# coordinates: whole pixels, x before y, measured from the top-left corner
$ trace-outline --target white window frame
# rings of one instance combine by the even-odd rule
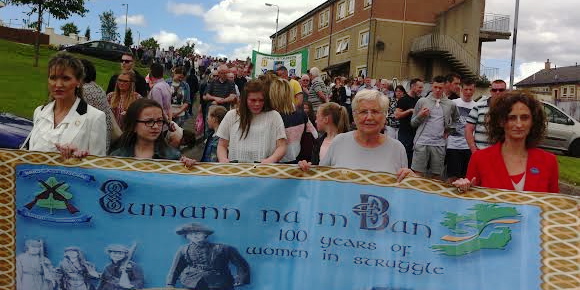
[[[312,34],[313,30],[313,18],[310,18],[302,23],[302,36],[307,36]]]
[[[346,0],[346,15],[347,17],[354,14],[356,6],[355,5],[355,0]]]
[[[290,29],[289,34],[289,43],[291,43],[295,41],[296,41],[297,37],[297,27],[294,27]]]
[[[367,48],[370,42],[370,30],[367,29],[359,32],[358,43],[358,47],[361,48]],[[367,43],[365,44],[362,43],[364,33],[365,34],[367,34]]]
[[[330,10],[331,9],[327,9],[319,13],[319,26],[318,24],[319,29],[321,28],[325,28],[329,26]]]
[[[372,5],[372,0],[362,0],[364,1],[363,4],[364,2],[363,7],[365,9],[370,8]]]
[[[363,66],[357,66],[356,69],[356,77],[359,77],[360,76],[360,72],[364,71],[365,73],[365,77],[368,76],[367,66],[365,65],[361,65]]]
[[[287,41],[286,33],[285,32],[283,33],[282,34],[278,36],[278,44],[277,42],[278,47],[285,47],[287,43],[286,41]]]
[[[337,40],[336,44],[336,48],[335,52],[337,55],[340,54],[347,53],[350,47],[350,36],[345,36],[347,37],[343,37]]]
[[[560,88],[561,92],[561,100],[576,100],[577,91],[575,85],[570,85],[566,86],[563,86]]]
[[[337,16],[337,20],[341,20],[345,18],[347,14],[347,12],[346,1],[342,1],[337,4],[337,10],[336,12]]]
[[[321,59],[327,57],[328,57],[329,53],[329,45],[330,44],[326,43],[315,48],[315,60]]]

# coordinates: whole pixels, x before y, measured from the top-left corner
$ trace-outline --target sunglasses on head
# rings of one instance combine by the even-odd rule
[[[133,60],[122,59],[121,62],[124,63],[131,63]]]
[[[507,90],[502,88],[500,89],[491,89],[491,92],[503,92]]]

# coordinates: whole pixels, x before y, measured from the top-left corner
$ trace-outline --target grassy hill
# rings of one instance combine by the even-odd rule
[[[31,119],[33,112],[36,107],[45,103],[48,98],[47,80],[48,74],[47,67],[48,59],[58,52],[44,47],[40,49],[39,67],[32,67],[34,51],[33,45],[21,44],[0,39],[0,64],[2,68],[0,71],[0,86],[2,92],[0,94],[0,112],[12,112],[17,115]],[[112,62],[82,55],[77,57],[89,59],[95,65],[97,72],[97,78],[96,82],[105,89],[108,84],[109,78],[120,70],[120,64],[116,62]],[[147,70],[139,68],[140,73]]]

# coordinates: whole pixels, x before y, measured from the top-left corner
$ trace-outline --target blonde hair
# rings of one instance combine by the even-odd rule
[[[331,121],[337,128],[339,134],[344,133],[349,131],[349,124],[350,122],[348,112],[345,107],[333,102],[329,102],[321,105],[317,110],[324,116],[330,116]]]
[[[293,99],[292,90],[290,86],[288,81],[280,78],[272,79],[270,83],[268,92],[273,109],[277,111],[281,114],[285,114],[287,115],[293,113],[295,110],[292,100]]]
[[[135,93],[135,74],[131,70],[126,72],[122,72],[117,76],[128,75],[131,83],[126,94],[126,99],[124,103],[124,107],[123,110],[126,111],[131,103],[138,99]],[[118,84],[115,84],[115,89],[112,97],[110,106],[113,108],[117,108],[118,107],[122,97]]]

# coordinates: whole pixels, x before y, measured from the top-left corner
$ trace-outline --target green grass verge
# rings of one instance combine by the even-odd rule
[[[40,48],[39,67],[33,67],[34,46],[30,45],[22,44],[0,39],[0,62],[2,69],[0,69],[0,86],[2,89],[0,96],[0,112],[10,112],[17,115],[31,119],[34,109],[38,106],[44,104],[48,99],[47,79],[48,75],[47,68],[48,59],[58,52],[44,47]],[[117,62],[112,62],[82,55],[77,55],[78,57],[88,59],[95,65],[97,72],[97,78],[96,82],[104,89],[106,89],[110,77],[120,71],[120,64]],[[148,70],[143,67],[138,67],[139,72],[146,76]]]
[[[580,186],[580,158],[577,158],[565,156],[558,156],[559,170],[559,174],[560,180],[568,183],[575,186]]]

